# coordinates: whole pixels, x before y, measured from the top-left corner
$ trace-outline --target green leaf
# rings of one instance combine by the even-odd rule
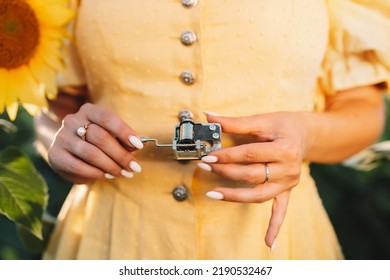
[[[39,253],[43,252],[43,251],[47,245],[47,243],[52,232],[54,228],[54,224],[49,222],[44,219],[43,220],[42,225],[42,229],[43,239],[38,238],[30,232],[24,227],[20,226],[17,227],[17,233],[22,243],[29,252],[34,253]]]
[[[48,189],[44,180],[27,157],[22,152],[16,148],[10,147],[0,153],[0,213],[4,215],[36,236],[37,238],[42,239],[42,214],[47,205]]]

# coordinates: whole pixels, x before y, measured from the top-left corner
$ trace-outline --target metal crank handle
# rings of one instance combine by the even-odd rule
[[[173,145],[174,144],[159,144],[157,139],[154,139],[146,137],[140,137],[141,142],[145,143],[148,142],[155,142],[156,147],[171,147],[172,149]]]

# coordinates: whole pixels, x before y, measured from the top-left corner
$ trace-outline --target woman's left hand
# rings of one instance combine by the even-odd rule
[[[228,201],[250,203],[261,203],[273,199],[272,212],[265,240],[266,244],[272,248],[286,213],[291,189],[299,183],[302,163],[308,145],[307,137],[308,133],[304,113],[277,112],[268,114],[257,115],[246,117],[223,117],[207,114],[208,121],[220,123],[224,133],[244,135],[250,136],[250,143],[222,149],[211,153],[202,159],[204,161],[198,165],[203,169],[211,171],[228,179],[255,185],[254,187],[242,188],[217,187],[207,194],[211,197]],[[270,174],[267,179],[267,168]]]

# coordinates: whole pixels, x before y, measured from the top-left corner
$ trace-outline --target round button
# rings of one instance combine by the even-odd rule
[[[189,46],[195,43],[197,39],[197,37],[195,33],[191,31],[187,31],[183,32],[180,38],[183,45]]]
[[[196,5],[197,5],[198,0],[182,0],[182,5],[188,8],[192,7]]]
[[[180,202],[186,200],[188,197],[188,191],[186,187],[184,186],[178,186],[173,189],[172,194],[175,200]]]
[[[195,77],[193,73],[189,71],[183,71],[180,76],[181,79],[183,83],[187,85],[191,85],[194,84],[195,80]]]
[[[183,121],[185,119],[193,119],[194,115],[193,114],[190,110],[186,109],[184,109],[179,112],[178,117],[179,121]]]

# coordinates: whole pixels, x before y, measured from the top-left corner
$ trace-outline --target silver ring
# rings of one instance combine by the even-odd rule
[[[88,123],[82,126],[77,129],[76,133],[81,139],[85,141],[86,140],[86,136],[88,125],[91,123]]]
[[[265,170],[265,178],[263,183],[261,184],[264,184],[268,182],[270,174],[270,170],[267,164],[268,163],[263,163]]]

